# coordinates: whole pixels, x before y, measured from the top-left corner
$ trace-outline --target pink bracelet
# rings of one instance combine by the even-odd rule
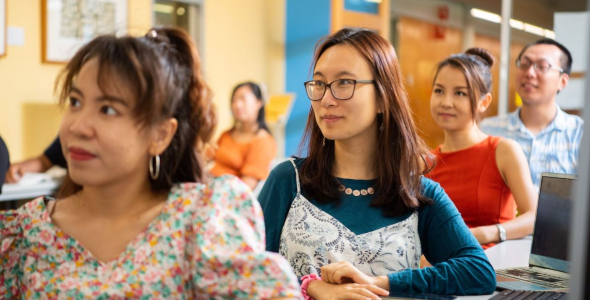
[[[320,279],[322,278],[315,274],[309,274],[304,276],[300,279],[302,280],[301,287],[301,292],[305,300],[312,300],[314,299],[307,295],[307,288],[309,283],[316,280],[322,280]]]

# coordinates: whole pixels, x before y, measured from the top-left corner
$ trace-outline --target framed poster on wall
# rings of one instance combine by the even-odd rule
[[[42,0],[42,62],[65,63],[73,56],[80,47],[98,35],[107,34],[125,34],[127,30],[127,0]]]
[[[0,57],[4,56],[6,55],[7,33],[7,10],[6,1],[8,0],[0,0]]]

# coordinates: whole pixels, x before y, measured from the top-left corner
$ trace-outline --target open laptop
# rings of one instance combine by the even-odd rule
[[[541,180],[539,197],[531,250],[529,261],[529,267],[502,269],[496,270],[497,278],[497,289],[504,289],[537,291],[556,290],[565,290],[568,286],[570,265],[567,258],[568,248],[569,226],[571,213],[572,187],[576,179],[574,175],[543,173]]]

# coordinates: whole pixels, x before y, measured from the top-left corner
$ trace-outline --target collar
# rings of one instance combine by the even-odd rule
[[[521,109],[520,107],[515,111],[507,115],[508,119],[507,129],[511,131],[515,131],[526,132],[528,131],[520,118],[520,113]]]
[[[567,113],[560,109],[560,107],[556,104],[557,111],[556,116],[552,122],[548,127],[552,125],[554,125],[555,129],[562,131],[566,130],[567,128]]]
[[[556,116],[542,132],[543,132],[555,129],[561,131],[567,130],[567,115],[556,103]],[[520,114],[521,108],[518,108],[516,111],[508,115],[508,123],[507,128],[512,131],[528,132],[528,130],[520,118]]]

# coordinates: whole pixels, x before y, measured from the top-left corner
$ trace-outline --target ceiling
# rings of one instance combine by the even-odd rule
[[[588,0],[512,0],[513,4],[512,13],[512,18],[528,23],[545,28],[553,28],[553,14],[556,12],[573,12],[586,11]],[[502,0],[451,0],[451,2],[459,3],[472,8],[476,8],[492,12],[501,15]]]

